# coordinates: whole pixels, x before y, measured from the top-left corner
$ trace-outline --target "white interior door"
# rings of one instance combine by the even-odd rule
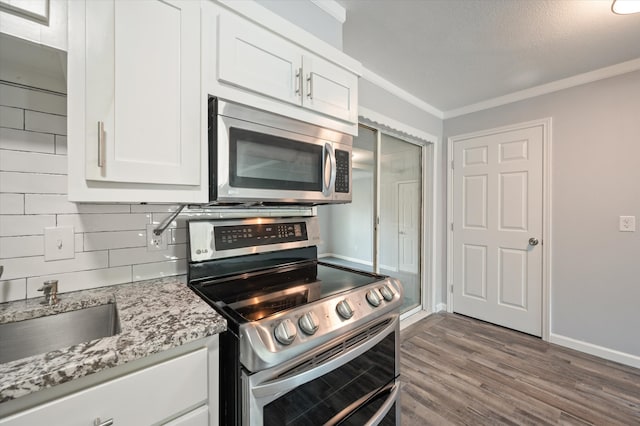
[[[397,190],[398,196],[398,269],[406,272],[417,273],[418,269],[419,255],[419,234],[420,226],[419,222],[420,202],[420,191],[419,182],[413,181],[411,182],[399,182]]]
[[[542,333],[542,249],[539,243],[542,238],[542,209],[543,129],[541,125],[515,130],[499,132],[484,136],[455,141],[453,145],[454,160],[453,182],[453,311],[538,336]]]

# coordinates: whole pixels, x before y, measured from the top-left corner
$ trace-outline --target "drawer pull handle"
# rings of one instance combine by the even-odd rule
[[[100,168],[104,167],[104,142],[105,144],[104,135],[104,122],[100,121],[98,121],[98,167]]]
[[[104,421],[101,421],[100,418],[96,418],[93,423],[93,426],[112,426],[113,424],[113,418],[108,419]]]

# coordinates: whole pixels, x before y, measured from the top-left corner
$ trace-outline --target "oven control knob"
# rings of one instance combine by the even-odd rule
[[[388,285],[383,285],[380,289],[380,291],[383,297],[386,301],[391,301],[393,298],[394,294],[392,290],[390,289]]]
[[[299,318],[298,324],[301,330],[305,333],[309,335],[313,335],[317,331],[319,326],[319,322],[317,316],[312,312],[308,312]]]
[[[292,343],[296,337],[297,331],[295,326],[293,322],[289,319],[285,319],[278,324],[274,330],[274,334],[277,341],[284,345],[288,345]]]
[[[341,301],[337,304],[336,309],[338,313],[342,318],[346,319],[350,319],[353,315],[353,310],[350,305],[348,301],[346,299]]]
[[[366,293],[366,298],[369,304],[375,307],[378,307],[381,303],[381,298],[378,292],[374,289],[370,290]]]

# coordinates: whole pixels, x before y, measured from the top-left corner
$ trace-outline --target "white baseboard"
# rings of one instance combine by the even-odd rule
[[[550,333],[549,338],[549,342],[590,354],[596,356],[633,367],[640,368],[640,356],[638,356],[611,349],[601,346],[578,340],[553,333]]]
[[[437,303],[435,307],[435,312],[443,312],[447,311],[447,305],[444,303]]]
[[[333,253],[321,253],[323,254],[318,254],[318,258],[332,257],[340,259],[346,261],[360,264],[370,266],[374,265],[373,264],[372,262],[350,257],[345,256]]]

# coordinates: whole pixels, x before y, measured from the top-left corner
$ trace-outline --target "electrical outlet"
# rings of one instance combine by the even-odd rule
[[[168,246],[169,232],[167,228],[162,234],[158,235],[155,234],[154,231],[158,224],[147,224],[146,228],[147,246],[147,251],[158,251],[167,250]]]
[[[624,232],[634,232],[636,231],[636,227],[635,216],[620,216],[619,219],[619,231]]]
[[[69,227],[48,227],[44,228],[44,253],[45,261],[59,260],[64,259],[71,259],[75,257],[75,251],[74,246],[75,240],[73,227],[67,226]]]

